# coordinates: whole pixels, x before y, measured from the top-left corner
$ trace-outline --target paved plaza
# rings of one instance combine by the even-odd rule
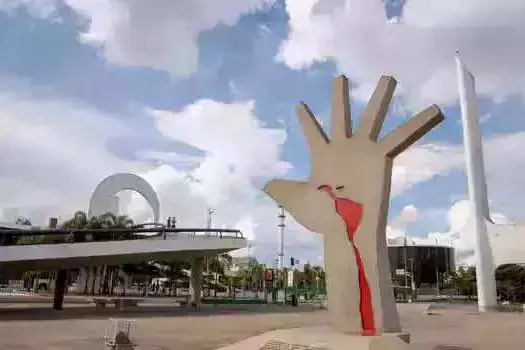
[[[109,309],[102,311],[83,305],[69,305],[61,312],[54,312],[45,305],[3,304],[0,313],[0,349],[19,350],[60,350],[67,349],[84,350],[103,349],[102,338],[109,317],[131,318],[135,320],[136,326],[133,332],[141,350],[177,350],[182,349],[203,350],[214,349],[273,329],[320,325],[326,322],[326,312],[307,306],[297,308],[272,306],[205,307],[199,311],[188,310],[166,305],[146,305],[134,311],[117,311]],[[480,315],[467,308],[439,310],[436,315],[425,315],[428,304],[400,304],[399,308],[404,328],[410,329],[412,336],[411,349],[454,350],[522,350],[525,343],[525,313],[496,313],[488,315]]]

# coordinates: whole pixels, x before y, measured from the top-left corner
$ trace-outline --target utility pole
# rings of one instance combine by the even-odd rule
[[[415,294],[415,290],[416,290],[415,286],[414,273],[414,259],[412,258],[409,259],[411,266],[411,271],[410,275],[411,279],[411,300],[414,300]]]
[[[212,225],[212,216],[215,212],[216,211],[212,208],[207,208],[207,212],[206,227],[207,230],[211,229]],[[206,276],[206,277],[208,281],[208,297],[210,294],[210,285],[209,287],[210,282],[209,273],[209,257],[205,256]],[[211,234],[210,231],[205,232],[208,236]]]
[[[279,222],[278,226],[280,231],[280,249],[278,255],[278,268],[283,270],[284,266],[284,241],[285,219],[285,212],[283,207],[279,205],[279,214],[278,216]]]
[[[211,229],[212,223],[212,216],[215,212],[215,210],[211,208],[207,208],[207,214],[206,227],[207,229]],[[207,232],[208,236],[210,233],[208,230]]]
[[[439,280],[439,276],[440,276],[438,267],[436,265],[436,293],[438,297],[440,294]]]
[[[407,271],[408,255],[407,238],[405,235],[404,240],[404,276],[405,296],[406,298],[408,287],[408,278]]]

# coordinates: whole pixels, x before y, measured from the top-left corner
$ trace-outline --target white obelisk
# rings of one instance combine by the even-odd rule
[[[478,308],[481,312],[497,306],[495,272],[491,245],[488,236],[487,223],[491,223],[489,211],[482,147],[482,140],[478,118],[474,77],[461,62],[458,51],[456,53],[457,73],[462,122],[469,197],[472,205],[470,225],[469,229],[473,230],[475,235],[476,276],[477,286]]]

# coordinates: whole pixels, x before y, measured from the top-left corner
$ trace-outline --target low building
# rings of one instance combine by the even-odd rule
[[[227,271],[225,271],[226,275],[233,276],[237,275],[238,272],[242,270],[247,269],[254,264],[258,263],[256,259],[253,257],[248,256],[244,257],[234,257],[232,258],[232,262]]]
[[[392,277],[393,281],[397,281],[397,285],[409,286],[417,289],[438,287],[437,282],[442,283],[445,275],[455,270],[454,248],[450,242],[441,242],[438,240],[416,240],[403,237],[391,240],[388,240],[388,251]]]

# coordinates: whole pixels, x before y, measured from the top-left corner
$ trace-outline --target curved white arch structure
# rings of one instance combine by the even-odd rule
[[[518,225],[502,225],[487,223],[487,227],[489,234],[489,238],[492,249],[494,268],[507,264],[521,264],[525,263],[525,245],[523,241],[525,237],[525,225],[522,224]]]
[[[129,173],[116,173],[106,178],[97,185],[91,197],[88,210],[88,217],[99,216],[109,212],[117,214],[116,210],[118,206],[118,197],[115,196],[120,192],[126,190],[132,190],[142,195],[147,201],[153,211],[155,223],[159,222],[160,214],[160,204],[157,194],[151,185],[140,176]]]

